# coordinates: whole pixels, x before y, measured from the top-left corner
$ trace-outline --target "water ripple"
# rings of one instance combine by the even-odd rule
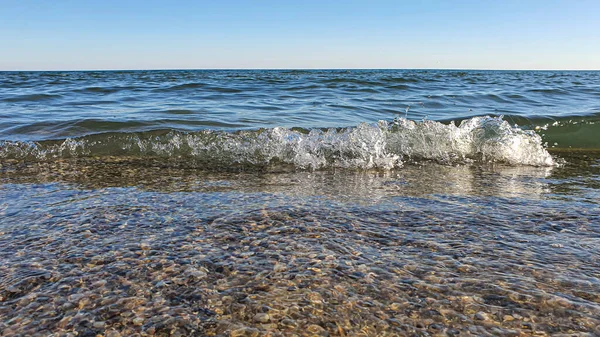
[[[256,129],[277,126],[284,127],[323,128],[338,127],[392,119],[400,115],[412,120],[448,121],[486,115],[519,117],[521,121],[585,116],[592,121],[597,119],[600,72],[544,71],[471,71],[437,70],[183,70],[179,71],[102,71],[80,72],[0,72],[0,130],[21,124],[9,134],[1,134],[3,140],[17,139],[40,140],[64,137],[66,129],[54,134],[51,129],[27,134],[28,124],[53,122],[68,119],[74,123],[78,120],[103,120],[108,122],[98,130],[71,128],[66,136],[76,137],[91,133],[108,131],[104,126],[111,125],[110,131],[143,131],[150,125],[160,128],[164,127],[163,119],[181,116],[175,124],[195,132],[213,126],[228,129],[232,126]],[[131,120],[139,122],[140,130],[130,130],[130,125]],[[532,125],[520,125],[528,129]]]

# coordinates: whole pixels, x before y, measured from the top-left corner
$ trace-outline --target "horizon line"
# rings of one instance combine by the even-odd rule
[[[484,68],[384,68],[299,68],[260,68],[255,68],[93,68],[71,69],[22,69],[6,70],[0,69],[0,72],[69,72],[116,71],[202,71],[209,71],[213,70],[230,71],[234,70],[243,71],[257,70],[270,71],[302,71],[313,70],[317,71],[322,70],[438,70],[461,71],[600,71],[600,69],[570,69],[548,68],[539,69],[517,68],[512,69]]]

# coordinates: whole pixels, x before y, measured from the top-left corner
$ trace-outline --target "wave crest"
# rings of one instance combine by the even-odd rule
[[[281,165],[287,165],[297,169],[353,168],[358,169],[391,169],[400,167],[407,161],[434,161],[447,164],[470,162],[500,162],[516,165],[552,166],[555,162],[542,144],[542,139],[535,132],[513,127],[500,117],[476,117],[463,121],[458,126],[453,123],[445,124],[433,121],[411,121],[400,117],[391,122],[380,121],[376,124],[362,123],[355,127],[321,130],[289,129],[280,127],[248,131],[228,132],[208,130],[193,132],[166,130],[132,133],[98,134],[55,141],[31,142],[0,141],[0,159],[43,160],[97,156],[163,157],[165,165],[180,164],[206,169],[227,170],[232,168],[245,169],[258,169]]]

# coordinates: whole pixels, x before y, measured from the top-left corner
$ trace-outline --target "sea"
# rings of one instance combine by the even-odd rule
[[[600,336],[600,71],[360,70],[154,70],[150,71],[80,71],[0,72],[0,336]]]

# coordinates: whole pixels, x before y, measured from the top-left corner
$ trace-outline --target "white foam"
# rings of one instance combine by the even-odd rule
[[[154,156],[165,157],[166,161],[184,161],[197,163],[201,166],[216,169],[232,165],[243,166],[266,166],[283,163],[302,169],[350,168],[361,169],[388,169],[399,168],[407,161],[434,161],[449,164],[471,162],[502,162],[515,165],[552,166],[555,162],[542,144],[541,137],[534,132],[511,126],[500,117],[476,117],[463,121],[458,127],[454,123],[446,124],[433,121],[414,122],[400,117],[390,123],[383,121],[373,124],[362,123],[352,128],[320,130],[314,129],[307,133],[280,127],[255,131],[241,131],[234,133],[207,131],[188,133],[173,131],[157,135],[149,133],[129,134],[96,135],[54,143],[4,142],[0,144],[0,158],[26,158],[49,159],[59,157],[78,157],[94,155]]]
[[[396,119],[389,127],[388,148],[391,152],[407,156],[449,163],[460,161],[480,160],[486,162],[503,162],[515,165],[550,166],[554,165],[554,161],[543,145],[541,137],[534,132],[511,126],[500,117],[475,117],[463,121],[458,127],[453,123],[447,124],[431,121],[415,122],[400,118]]]

